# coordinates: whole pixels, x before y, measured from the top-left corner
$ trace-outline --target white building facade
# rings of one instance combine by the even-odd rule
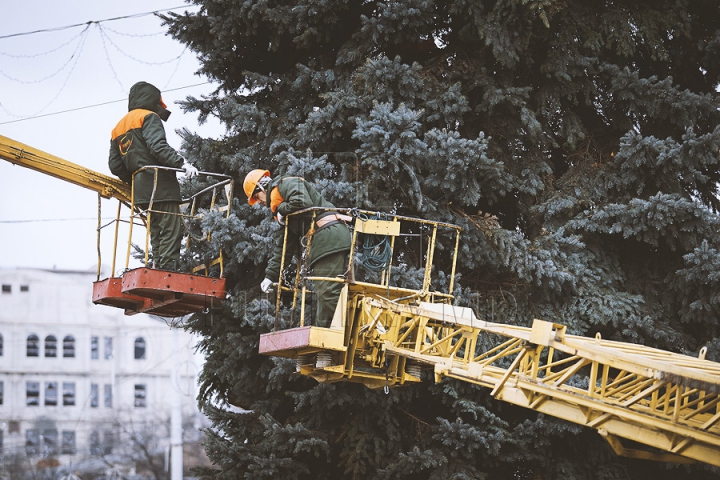
[[[198,338],[180,329],[170,327],[165,319],[143,314],[127,316],[119,309],[91,304],[93,273],[30,269],[0,269],[0,448],[4,462],[22,457],[33,464],[53,467],[86,463],[93,458],[109,458],[127,448],[129,433],[152,429],[154,448],[168,448],[170,439],[170,414],[172,406],[181,402],[183,419],[202,420],[196,405],[197,381],[203,358],[195,349]]]

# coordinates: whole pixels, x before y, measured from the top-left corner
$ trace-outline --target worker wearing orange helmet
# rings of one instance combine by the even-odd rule
[[[285,225],[288,214],[311,207],[335,208],[304,178],[295,176],[281,176],[273,180],[268,170],[256,169],[248,173],[242,184],[250,205],[258,204],[269,207],[273,215],[281,225]],[[348,255],[351,244],[351,234],[345,223],[333,212],[321,212],[315,218],[316,223],[309,252],[308,265],[313,271],[313,276],[328,277],[337,277],[345,274],[348,266]],[[315,325],[329,328],[342,287],[342,283],[315,281],[315,290],[318,300]],[[304,214],[294,215],[287,220],[288,238],[286,255],[298,255],[301,237],[305,236],[312,224],[312,212]],[[274,250],[265,272],[265,278],[261,284],[261,289],[265,292],[270,291],[274,279],[279,279],[282,253],[284,230],[278,230],[275,240]]]

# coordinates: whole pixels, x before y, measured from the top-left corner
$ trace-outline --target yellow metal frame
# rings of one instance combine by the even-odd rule
[[[720,364],[639,345],[566,335],[564,326],[538,320],[530,327],[515,327],[476,320],[454,323],[451,315],[410,307],[399,308],[379,299],[368,301],[381,312],[391,311],[408,319],[402,337],[385,338],[385,355],[396,355],[433,367],[435,379],[454,378],[491,388],[491,395],[498,399],[596,429],[611,442],[616,451],[630,452],[619,448],[619,438],[629,439],[659,449],[662,453],[633,451],[632,456],[676,462],[681,457],[720,466]],[[481,335],[493,335],[499,345],[484,351],[478,347]]]
[[[150,233],[149,225],[153,214],[176,215],[166,212],[155,210],[154,205],[160,171],[182,172],[185,170],[163,166],[146,166],[134,172],[132,177],[130,215],[128,237],[125,260],[125,270],[129,267],[132,245],[133,225],[142,225],[146,228],[145,233],[145,251],[144,262],[145,266],[149,266]],[[207,177],[213,183],[183,200],[182,205],[187,206],[188,214],[178,214],[185,221],[200,219],[204,215],[197,210],[199,202],[210,196],[210,202],[209,211],[215,211],[223,213],[226,219],[230,215],[234,189],[234,180],[230,176],[208,172],[198,172],[199,177]],[[149,205],[144,211],[135,205],[135,177],[142,171],[152,171],[154,175],[153,186]],[[192,273],[196,274],[202,272],[207,276],[211,267],[217,265],[220,270],[219,277],[224,275],[223,249],[219,249],[217,257],[213,259],[207,264],[201,264],[193,267]],[[118,229],[117,225],[120,221],[119,212],[115,230],[115,245],[112,262],[113,266],[113,273],[116,258]],[[196,240],[210,241],[212,233],[208,231],[203,234],[203,238]],[[186,241],[186,249],[190,246],[192,236],[188,234]],[[221,206],[219,202],[219,191],[225,196]]]
[[[281,310],[281,300],[282,292],[293,292],[291,324],[294,324],[294,314],[297,307],[297,297],[300,296],[300,311],[299,326],[305,326],[306,299],[309,292],[307,281],[351,282],[356,285],[365,285],[366,288],[375,289],[380,286],[390,299],[390,290],[403,292],[403,296],[426,300],[430,299],[447,302],[451,301],[455,270],[461,227],[452,224],[390,214],[381,214],[385,219],[381,220],[373,218],[378,212],[356,209],[345,209],[312,207],[291,213],[288,217],[310,213],[312,214],[312,222],[305,239],[303,258],[308,258],[312,245],[312,241],[315,230],[315,218],[320,214],[329,212],[352,216],[352,237],[346,278],[331,278],[308,275],[307,266],[299,261],[294,284],[286,285],[283,280],[287,248],[289,220],[285,224],[280,269],[280,276],[277,281],[275,330],[278,329]],[[395,257],[395,239],[403,235],[400,227],[408,225],[432,227],[432,233],[428,242],[423,269],[423,287],[420,291],[406,288],[389,286],[392,267],[392,257],[381,275],[381,284],[356,282],[354,276],[358,234],[391,236],[391,249]],[[438,228],[455,233],[455,247],[453,252],[451,276],[447,292],[431,291],[432,271]],[[418,236],[423,234],[412,234]]]

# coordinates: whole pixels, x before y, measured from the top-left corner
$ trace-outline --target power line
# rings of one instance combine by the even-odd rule
[[[97,218],[92,218],[88,217],[86,218],[68,218],[46,219],[37,219],[15,220],[0,220],[0,224],[13,224],[34,223],[51,222],[55,222],[62,221],[60,222],[79,221],[97,221]],[[114,220],[114,217],[109,217],[107,218],[103,218],[104,221]]]
[[[92,20],[82,23],[58,27],[18,33],[8,35],[0,36],[0,40],[21,36],[31,35],[41,33],[45,33],[63,30],[91,24],[98,24],[104,22],[114,21],[151,15],[155,15],[162,12],[185,8],[189,8],[186,6],[178,6],[154,11],[129,15],[99,20]]]
[[[82,110],[122,102],[127,102],[127,98],[95,104],[74,108],[40,115],[31,116],[3,122],[0,122],[0,125],[15,123],[23,121],[46,117]],[[203,85],[210,84],[210,81],[196,84],[164,90],[164,92],[168,92],[191,88]]]

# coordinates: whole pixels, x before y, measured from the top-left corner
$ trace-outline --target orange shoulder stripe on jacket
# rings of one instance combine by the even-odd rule
[[[119,136],[120,136],[135,128],[141,128],[143,125],[144,119],[148,114],[155,113],[150,110],[142,109],[133,109],[124,116],[112,131],[111,140],[115,140]]]
[[[279,187],[280,183],[282,183],[287,180],[303,180],[302,177],[292,176],[294,177],[286,177],[280,180],[275,188],[272,189],[270,193],[270,208],[272,213],[275,213],[278,207],[284,200],[279,191]]]
[[[272,213],[274,214],[279,206],[284,200],[280,193],[278,188],[273,188],[270,193],[270,208]]]

